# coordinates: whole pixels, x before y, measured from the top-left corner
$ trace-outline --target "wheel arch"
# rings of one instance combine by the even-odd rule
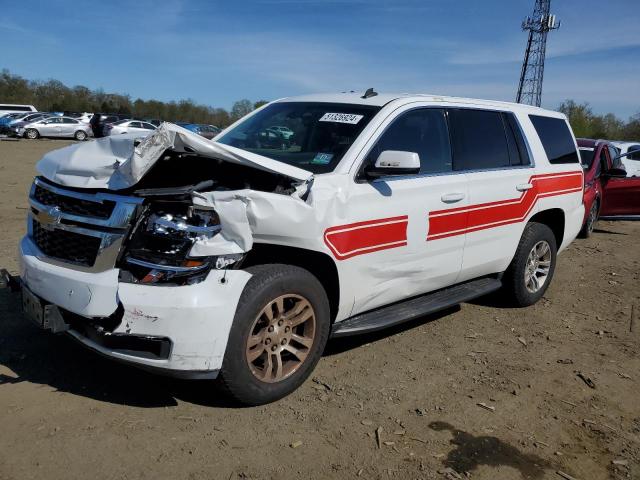
[[[556,240],[556,246],[559,250],[564,239],[566,219],[565,218],[565,212],[560,208],[553,208],[538,212],[529,219],[529,223],[534,222],[543,224],[549,227],[552,231]]]
[[[338,270],[334,260],[328,255],[322,252],[294,247],[270,244],[262,244],[258,243],[249,251],[243,263],[242,268],[257,265],[279,263],[296,266],[306,269],[317,278],[324,287],[329,303],[332,324],[338,313],[340,298],[340,287]]]

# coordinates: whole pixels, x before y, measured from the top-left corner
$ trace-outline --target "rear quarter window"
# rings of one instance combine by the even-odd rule
[[[540,139],[548,159],[551,164],[557,164],[580,163],[579,156],[574,143],[573,136],[565,120],[558,118],[547,117],[535,115],[528,115]]]

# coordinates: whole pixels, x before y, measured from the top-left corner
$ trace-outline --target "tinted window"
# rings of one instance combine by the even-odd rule
[[[31,111],[33,110],[29,107],[25,106],[18,106],[4,105],[0,105],[0,110],[17,111]]]
[[[519,124],[514,114],[512,113],[503,113],[503,119],[505,122],[505,129],[507,133],[507,138],[509,145],[510,159],[511,165],[530,165],[531,162],[523,134]],[[514,141],[518,153],[514,152],[513,145]]]
[[[455,170],[470,170],[505,167],[510,165],[510,158],[509,149],[501,112],[466,109],[451,109],[450,114],[450,121],[452,137]]]
[[[68,118],[63,118],[62,121],[62,123],[69,124],[77,124],[78,122],[72,119]]]
[[[444,109],[413,109],[401,115],[392,123],[382,135],[367,157],[366,164],[373,165],[381,153],[386,150],[405,151],[418,153],[421,165],[419,173],[436,173],[452,171],[451,148]]]
[[[588,170],[591,166],[593,162],[594,156],[594,150],[592,149],[581,149],[579,150],[581,161],[581,163],[585,170]]]
[[[550,163],[554,164],[575,163],[579,163],[579,157],[574,144],[573,137],[566,122],[562,119],[531,115],[529,116],[538,134]]]
[[[633,145],[628,148],[628,152],[634,151],[635,153],[630,154],[625,157],[631,160],[640,160],[640,145]]]

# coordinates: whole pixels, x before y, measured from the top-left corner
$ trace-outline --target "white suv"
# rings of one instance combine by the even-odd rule
[[[296,389],[314,369],[330,336],[345,336],[382,329],[500,289],[515,306],[529,306],[541,298],[553,277],[557,254],[576,238],[584,219],[583,177],[574,136],[563,114],[517,104],[423,95],[381,95],[369,91],[364,96],[353,93],[292,98],[270,103],[230,126],[213,143],[179,126],[164,124],[142,142],[130,134],[69,147],[44,155],[30,194],[28,233],[20,243],[23,302],[26,315],[54,332],[64,332],[104,355],[144,368],[187,378],[218,378],[234,398],[249,405],[277,400]],[[265,147],[259,132],[284,122],[294,131],[290,146]]]

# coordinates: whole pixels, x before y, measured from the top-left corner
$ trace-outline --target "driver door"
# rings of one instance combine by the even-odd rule
[[[468,205],[467,175],[453,172],[451,149],[445,111],[439,108],[416,108],[407,106],[381,126],[382,133],[365,147],[366,154],[348,194],[344,207],[345,224],[328,229],[325,233],[325,240],[348,278],[353,278],[354,307],[352,315],[387,304],[454,284],[461,270],[465,235],[448,236],[439,232],[437,219],[430,230],[429,212]],[[420,173],[371,178],[365,174],[366,167],[375,163],[381,152],[391,150],[417,153],[420,158]]]
[[[602,205],[600,211],[600,217],[640,217],[640,177],[615,177],[607,175],[607,171],[603,171],[601,176],[602,188]],[[617,153],[613,147],[609,146],[607,149],[607,169],[611,168],[613,164],[612,159],[616,157]]]

